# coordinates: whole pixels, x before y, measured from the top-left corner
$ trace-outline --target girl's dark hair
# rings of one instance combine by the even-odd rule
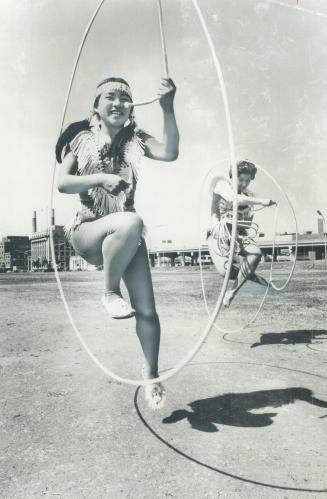
[[[57,163],[61,163],[63,158],[63,149],[66,155],[67,153],[67,147],[77,134],[83,131],[90,130],[90,123],[88,119],[84,119],[84,120],[72,123],[62,132],[56,144],[55,151]],[[121,130],[114,139],[112,146],[113,155],[117,156],[119,150],[123,143],[127,141],[133,134],[136,126],[137,125],[133,122]],[[126,80],[116,77],[111,77],[101,81],[96,88],[100,87],[107,82],[116,82],[125,84],[129,86]],[[98,106],[100,95],[95,98],[93,106],[96,110]]]
[[[67,127],[62,133],[57,141],[55,149],[56,159],[58,163],[62,163],[62,152],[73,139],[76,135],[82,131],[90,129],[89,120],[86,119],[81,121],[75,122],[67,126]],[[64,152],[67,153],[67,151]]]
[[[254,179],[257,171],[257,168],[254,163],[251,162],[247,160],[242,160],[237,162],[237,169],[238,175],[243,174],[249,174],[252,180]],[[230,167],[229,173],[230,179],[232,176],[232,167]]]

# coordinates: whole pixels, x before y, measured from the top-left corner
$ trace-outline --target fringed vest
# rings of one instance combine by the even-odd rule
[[[88,175],[99,173],[115,174],[119,176],[129,184],[129,188],[115,196],[109,193],[101,187],[92,188],[86,192],[80,193],[80,198],[83,208],[77,212],[71,224],[65,226],[65,233],[68,240],[71,241],[72,231],[85,221],[91,221],[112,213],[124,211],[135,211],[134,204],[134,198],[138,176],[139,166],[144,153],[145,146],[144,142],[145,132],[137,128],[130,138],[123,142],[119,149],[118,154],[114,156],[112,150],[112,144],[106,144],[100,148],[98,145],[98,137],[97,133],[91,129],[82,131],[76,135],[69,145],[69,149],[77,159],[78,164],[77,168],[76,175]]]
[[[138,177],[138,168],[141,160],[144,155],[144,144],[142,138],[144,132],[137,130],[133,133],[132,137],[125,142],[119,152],[119,157],[113,157],[111,150],[111,145],[106,144],[101,148],[98,147],[97,136],[96,132],[89,130],[79,132],[70,143],[70,150],[77,159],[78,163],[78,167],[76,175],[89,175],[97,173],[115,174],[119,176],[129,184],[129,188],[115,196],[109,193],[101,187],[92,188],[85,192],[80,194],[80,199],[83,206],[88,209],[95,215],[102,216],[116,212],[125,211],[134,211],[134,200],[136,185]]]

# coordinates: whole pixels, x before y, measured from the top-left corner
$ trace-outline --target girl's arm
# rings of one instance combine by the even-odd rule
[[[255,205],[270,206],[276,204],[275,202],[269,199],[247,196],[242,194],[238,194],[237,197],[239,206],[246,205]],[[215,190],[214,188],[214,193],[219,195],[229,202],[233,202],[234,197],[233,195],[233,191],[229,183],[225,180],[223,181],[219,181],[216,185]]]
[[[163,122],[164,126],[162,143],[150,135],[145,137],[145,156],[152,159],[163,161],[173,161],[177,159],[179,151],[179,134],[176,122],[173,103],[176,90],[176,88],[172,80],[170,79],[163,79],[158,94],[160,98],[159,101],[163,111]]]
[[[76,176],[77,168],[77,159],[71,152],[66,155],[63,161],[59,172],[57,184],[59,192],[73,194],[85,192],[96,187],[103,187],[109,194],[116,195],[121,191],[129,187],[129,184],[117,175],[101,173],[86,175]]]

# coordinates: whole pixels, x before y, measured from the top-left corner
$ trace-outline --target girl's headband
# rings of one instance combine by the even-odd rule
[[[109,81],[99,86],[96,90],[95,99],[104,93],[119,92],[126,94],[130,99],[132,102],[132,95],[130,87],[127,84],[119,82],[113,81]]]

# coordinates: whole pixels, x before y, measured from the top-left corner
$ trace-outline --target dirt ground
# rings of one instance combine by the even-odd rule
[[[311,498],[327,496],[327,349],[326,296],[327,276],[325,262],[300,262],[288,289],[281,293],[271,292],[256,323],[242,331],[226,332],[243,326],[255,312],[264,290],[256,284],[247,283],[229,310],[223,310],[218,324],[226,333],[213,330],[200,352],[182,372],[166,383],[167,403],[162,411],[154,413],[145,405],[142,389],[111,382],[89,358],[80,345],[64,310],[53,274],[0,274],[0,362],[1,382],[0,447],[0,496],[7,499],[54,497],[66,499],[139,498]],[[134,328],[134,320],[115,321],[108,318],[100,303],[102,276],[100,272],[61,273],[62,283],[75,323],[92,351],[102,363],[122,376],[139,379],[142,359]],[[192,346],[207,324],[207,317],[202,298],[199,269],[194,268],[153,270],[156,299],[162,327],[161,370],[174,366]],[[204,269],[205,288],[209,305],[213,309],[221,283],[213,269]],[[280,283],[286,277],[290,263],[275,264],[275,277]],[[262,266],[263,274],[268,276],[268,266]]]

